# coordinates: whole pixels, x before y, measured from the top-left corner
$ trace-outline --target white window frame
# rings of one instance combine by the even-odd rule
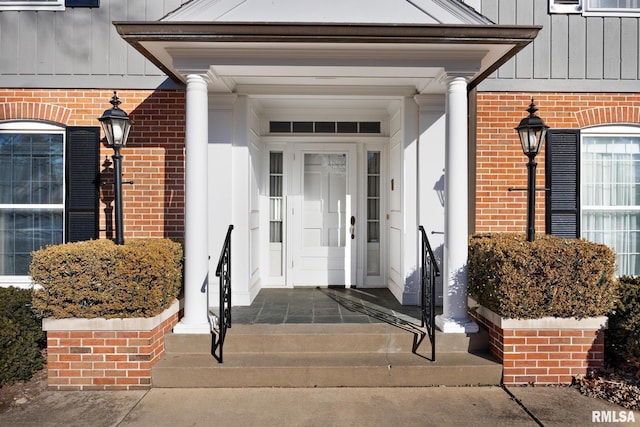
[[[32,1],[18,0],[0,0],[0,11],[24,11],[31,10],[54,11],[65,11],[65,0],[41,1],[36,0]]]
[[[596,136],[623,137],[627,137],[640,138],[640,126],[631,124],[627,125],[603,125],[592,127],[582,129],[580,133],[580,151],[581,155],[580,174],[580,190],[581,196],[583,191],[582,187],[583,183],[584,169],[582,163],[583,142],[585,138]],[[583,210],[592,211],[636,211],[640,212],[640,202],[635,205],[626,206],[600,205],[591,206],[584,203],[584,197],[580,197],[580,220],[581,224],[579,237],[584,238]]]
[[[636,17],[640,16],[640,7],[636,8],[618,8],[590,7],[590,0],[579,0],[578,4],[563,4],[558,0],[549,0],[549,12],[552,14],[576,14],[580,13],[584,16],[602,16],[625,17]]]
[[[0,132],[41,133],[59,133],[63,135],[63,155],[66,160],[66,133],[64,127],[37,122],[25,121],[14,121],[10,122],[0,122]],[[25,289],[32,288],[34,285],[32,278],[27,275],[0,275],[0,287],[5,287],[12,286]],[[37,205],[38,207],[47,208],[61,208],[63,213],[63,237],[64,235],[65,213],[66,196],[63,192],[63,199],[61,204],[49,205]],[[65,177],[67,173],[63,173],[63,187],[66,187]],[[22,206],[20,205],[10,205],[13,206]]]

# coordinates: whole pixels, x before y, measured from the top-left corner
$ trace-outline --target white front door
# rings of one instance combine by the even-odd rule
[[[315,286],[342,285],[351,286],[355,279],[355,252],[358,226],[356,188],[356,145],[338,144],[300,144],[295,151],[293,169],[294,176],[292,180],[288,206],[289,222],[288,245],[290,249],[290,286]]]

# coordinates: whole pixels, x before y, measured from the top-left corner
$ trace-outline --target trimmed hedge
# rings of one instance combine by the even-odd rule
[[[618,296],[618,281],[614,279],[615,253],[604,245],[576,239],[567,239],[550,236],[539,236],[532,242],[527,242],[524,235],[504,233],[476,235],[470,238],[468,274],[468,289],[471,296],[480,304],[504,317],[518,319],[529,319],[545,317],[578,318],[607,315],[614,306]]]
[[[10,287],[8,288],[0,288],[0,385],[11,384],[17,381],[29,380],[35,372],[43,368],[44,360],[42,350],[45,346],[45,335],[42,329],[41,321],[34,313],[31,307],[32,290]]]
[[[640,361],[640,277],[623,276],[619,279],[620,283],[620,298],[614,309],[609,316],[609,324],[606,332],[605,349],[605,353],[608,363],[615,365],[633,358]]]
[[[114,318],[153,317],[169,307],[178,296],[182,287],[182,266],[183,252],[180,244],[167,239],[128,239],[124,245],[115,245],[111,240],[94,240],[51,246],[34,252],[29,272],[33,279],[43,289],[33,292],[33,308],[43,317],[61,318]]]

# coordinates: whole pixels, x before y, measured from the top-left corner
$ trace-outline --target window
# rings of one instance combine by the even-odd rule
[[[617,268],[620,275],[640,275],[640,132],[632,133],[624,133],[629,128],[608,127],[589,131],[582,131],[581,152],[581,237],[591,241],[602,243],[614,249],[617,255]]]
[[[640,0],[582,0],[586,1],[585,10],[587,12],[636,12],[636,13],[640,11]]]
[[[367,154],[367,275],[372,276],[378,276],[381,274],[380,267],[381,263],[380,258],[380,236],[381,228],[380,224],[381,204],[381,178],[380,155],[380,151],[369,151]]]
[[[272,151],[269,156],[269,209],[270,213],[269,220],[270,263],[270,272],[271,276],[283,276],[283,184],[283,153]]]
[[[65,9],[65,4],[64,0],[0,0],[0,10],[60,10],[60,11]]]
[[[0,275],[28,275],[30,252],[46,245],[62,243],[63,238],[64,188],[64,129],[43,126],[29,130],[7,129],[0,132]]]
[[[0,282],[15,284],[27,278],[32,251],[48,245],[71,241],[85,240],[97,237],[98,209],[97,175],[98,171],[99,127],[70,127],[66,128],[33,122],[0,123]]]
[[[590,15],[599,16],[623,16],[627,15],[636,16],[640,15],[640,0],[550,0],[549,5],[549,13],[581,13],[586,16]]]
[[[269,121],[269,133],[328,133],[332,134],[337,133],[381,134],[381,122],[323,122],[301,121]]]
[[[66,7],[84,7],[95,8],[99,7],[99,0],[21,0],[0,0],[0,10],[15,10],[19,11],[24,10],[35,10],[64,11]]]
[[[617,274],[622,275],[640,275],[640,127],[628,126],[602,126],[583,130],[552,130],[549,135],[547,150],[547,186],[550,190],[547,199],[547,231],[552,234],[569,238],[581,237],[591,241],[605,244],[616,251]]]

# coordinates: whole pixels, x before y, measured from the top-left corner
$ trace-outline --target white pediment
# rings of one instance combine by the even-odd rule
[[[160,21],[183,22],[265,22],[280,23],[291,22],[304,23],[379,24],[491,24],[489,20],[459,0],[193,0],[166,16]]]

